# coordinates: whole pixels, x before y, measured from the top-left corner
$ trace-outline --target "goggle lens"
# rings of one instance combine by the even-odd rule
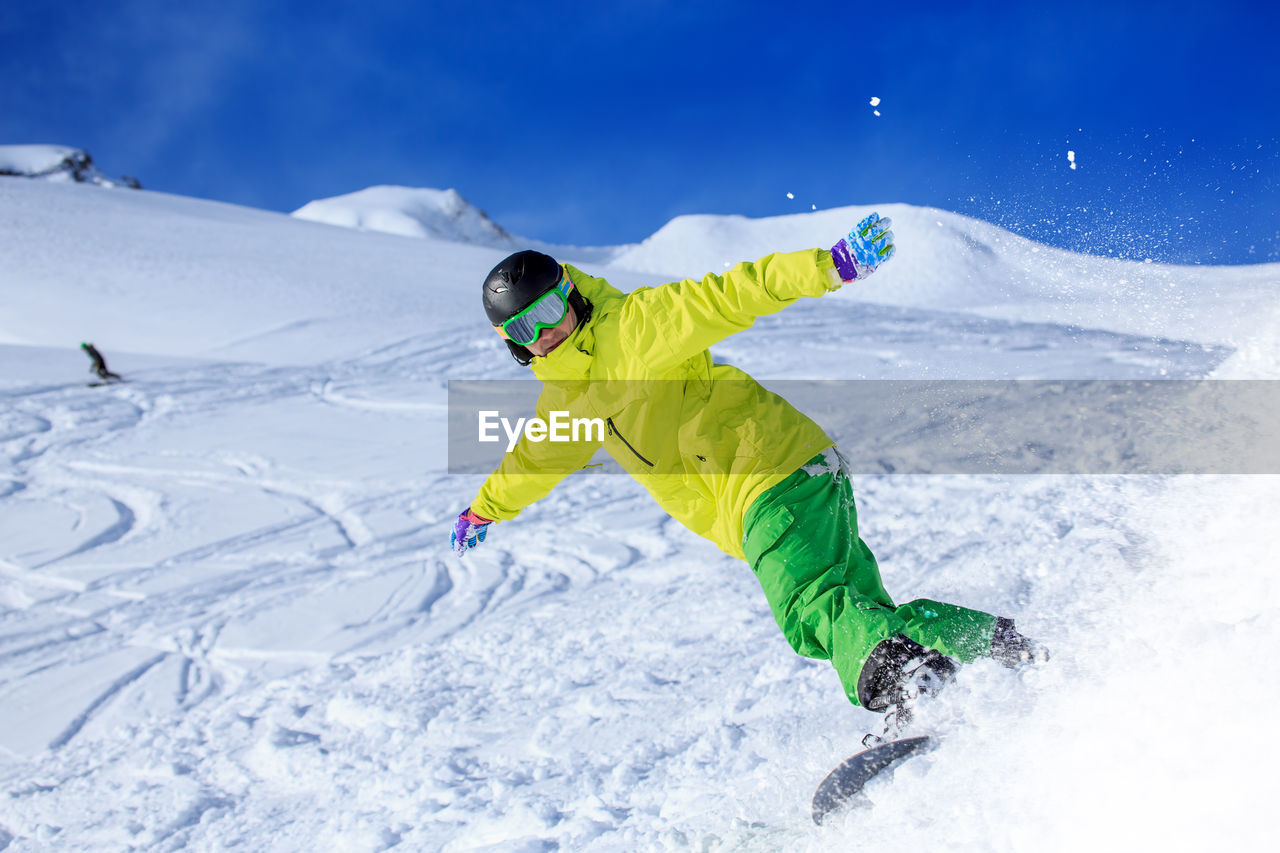
[[[499,328],[504,337],[521,346],[527,346],[535,342],[543,329],[557,326],[566,315],[568,306],[568,295],[572,288],[572,283],[566,274],[557,286],[541,296],[518,314],[504,322]]]

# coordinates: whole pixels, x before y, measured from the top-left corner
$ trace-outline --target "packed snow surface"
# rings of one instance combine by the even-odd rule
[[[860,526],[896,599],[930,595],[1008,615],[1054,650],[1049,665],[1015,674],[988,662],[967,667],[921,722],[944,742],[869,791],[869,801],[817,828],[807,814],[812,790],[878,720],[845,701],[830,665],[796,657],[778,632],[751,570],[669,520],[628,477],[578,473],[461,561],[447,549],[448,527],[481,482],[445,472],[446,381],[527,376],[488,330],[477,298],[480,279],[507,251],[451,233],[410,240],[194,199],[0,178],[0,792],[0,850],[844,850],[865,845],[900,850],[1236,849],[1270,838],[1270,775],[1280,756],[1271,719],[1280,691],[1268,668],[1280,650],[1276,477],[858,476]],[[714,349],[759,378],[1070,378],[1269,377],[1278,371],[1278,267],[1180,268],[1067,255],[945,211],[878,204],[896,223],[898,258],[867,284],[796,304]],[[870,205],[767,220],[682,216],[640,245],[559,253],[626,290],[781,250],[834,243]],[[93,341],[128,383],[91,388],[80,341]]]

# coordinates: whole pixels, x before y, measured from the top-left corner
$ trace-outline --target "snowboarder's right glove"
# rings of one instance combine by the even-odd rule
[[[460,557],[464,555],[466,551],[474,548],[485,539],[488,525],[492,522],[477,515],[468,507],[459,516],[453,527],[450,540],[451,548]]]
[[[895,252],[894,236],[890,228],[893,222],[887,218],[881,219],[877,213],[872,213],[861,221],[848,235],[831,248],[831,254],[837,271],[844,283],[866,278],[877,270],[880,265],[892,258]]]

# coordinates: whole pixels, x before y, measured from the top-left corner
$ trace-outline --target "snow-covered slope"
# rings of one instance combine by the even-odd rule
[[[1260,375],[1280,360],[1280,305],[1259,312],[1258,304],[1278,304],[1280,264],[1228,268],[1189,267],[1082,256],[1027,240],[993,225],[948,211],[883,203],[875,208],[892,219],[901,257],[873,279],[855,288],[858,302],[973,315],[991,319],[1113,331],[1148,338],[1194,339],[1239,351],[1221,375]],[[511,249],[531,247],[665,280],[724,270],[741,260],[832,243],[867,212],[864,207],[844,207],[803,214],[754,219],[738,216],[693,215],[677,217],[642,243],[615,247],[561,247],[510,236],[450,190],[374,187],[346,196],[312,202],[293,215],[344,226]]]
[[[574,475],[460,562],[446,548],[448,526],[480,481],[446,473],[446,381],[526,376],[487,328],[476,297],[480,279],[507,249],[337,229],[287,216],[152,193],[115,193],[66,184],[0,180],[0,791],[0,850],[138,849],[421,850],[846,849],[869,841],[903,850],[1205,849],[1260,845],[1269,835],[1265,774],[1279,756],[1269,720],[1280,694],[1265,668],[1279,648],[1275,477],[857,477],[860,525],[896,598],[932,595],[1007,614],[1055,650],[1050,666],[1016,675],[986,662],[966,669],[924,722],[948,736],[942,747],[870,793],[874,803],[815,829],[806,811],[814,785],[876,722],[844,700],[829,666],[795,657],[779,633],[749,569],[669,521],[634,481],[595,470]],[[1275,374],[1276,268],[1165,268],[1062,255],[945,212],[881,205],[898,222],[900,257],[867,285],[789,307],[715,349],[763,379],[802,378],[1259,376]],[[774,220],[679,220],[641,246],[561,255],[626,289],[776,250],[832,242],[861,208]],[[80,340],[94,340],[129,383],[89,389]]]
[[[264,360],[311,360],[339,353],[353,354],[409,333],[440,328],[448,319],[428,309],[429,295],[461,272],[455,261],[479,251],[333,229],[277,214],[163,194],[91,193],[78,187],[14,181],[0,184],[0,227],[15,238],[3,248],[9,310],[0,320],[0,342],[64,345],[91,338],[108,350]]]
[[[452,189],[442,190],[393,186],[374,186],[352,193],[310,202],[291,214],[301,219],[345,227],[411,237],[426,237],[515,250],[515,239]]]

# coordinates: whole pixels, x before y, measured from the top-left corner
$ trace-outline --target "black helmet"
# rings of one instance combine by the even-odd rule
[[[498,326],[530,305],[539,297],[558,285],[565,271],[551,256],[532,250],[524,250],[511,255],[499,263],[486,277],[483,290],[483,304],[491,325]]]
[[[486,277],[483,286],[483,304],[491,325],[498,326],[517,314],[560,283],[564,270],[554,258],[533,250],[525,250],[510,255],[493,268]],[[590,304],[580,295],[576,287],[570,292],[569,303],[574,309],[580,324],[590,317]],[[534,356],[524,347],[506,339],[507,345],[515,359],[524,366],[528,364]]]

